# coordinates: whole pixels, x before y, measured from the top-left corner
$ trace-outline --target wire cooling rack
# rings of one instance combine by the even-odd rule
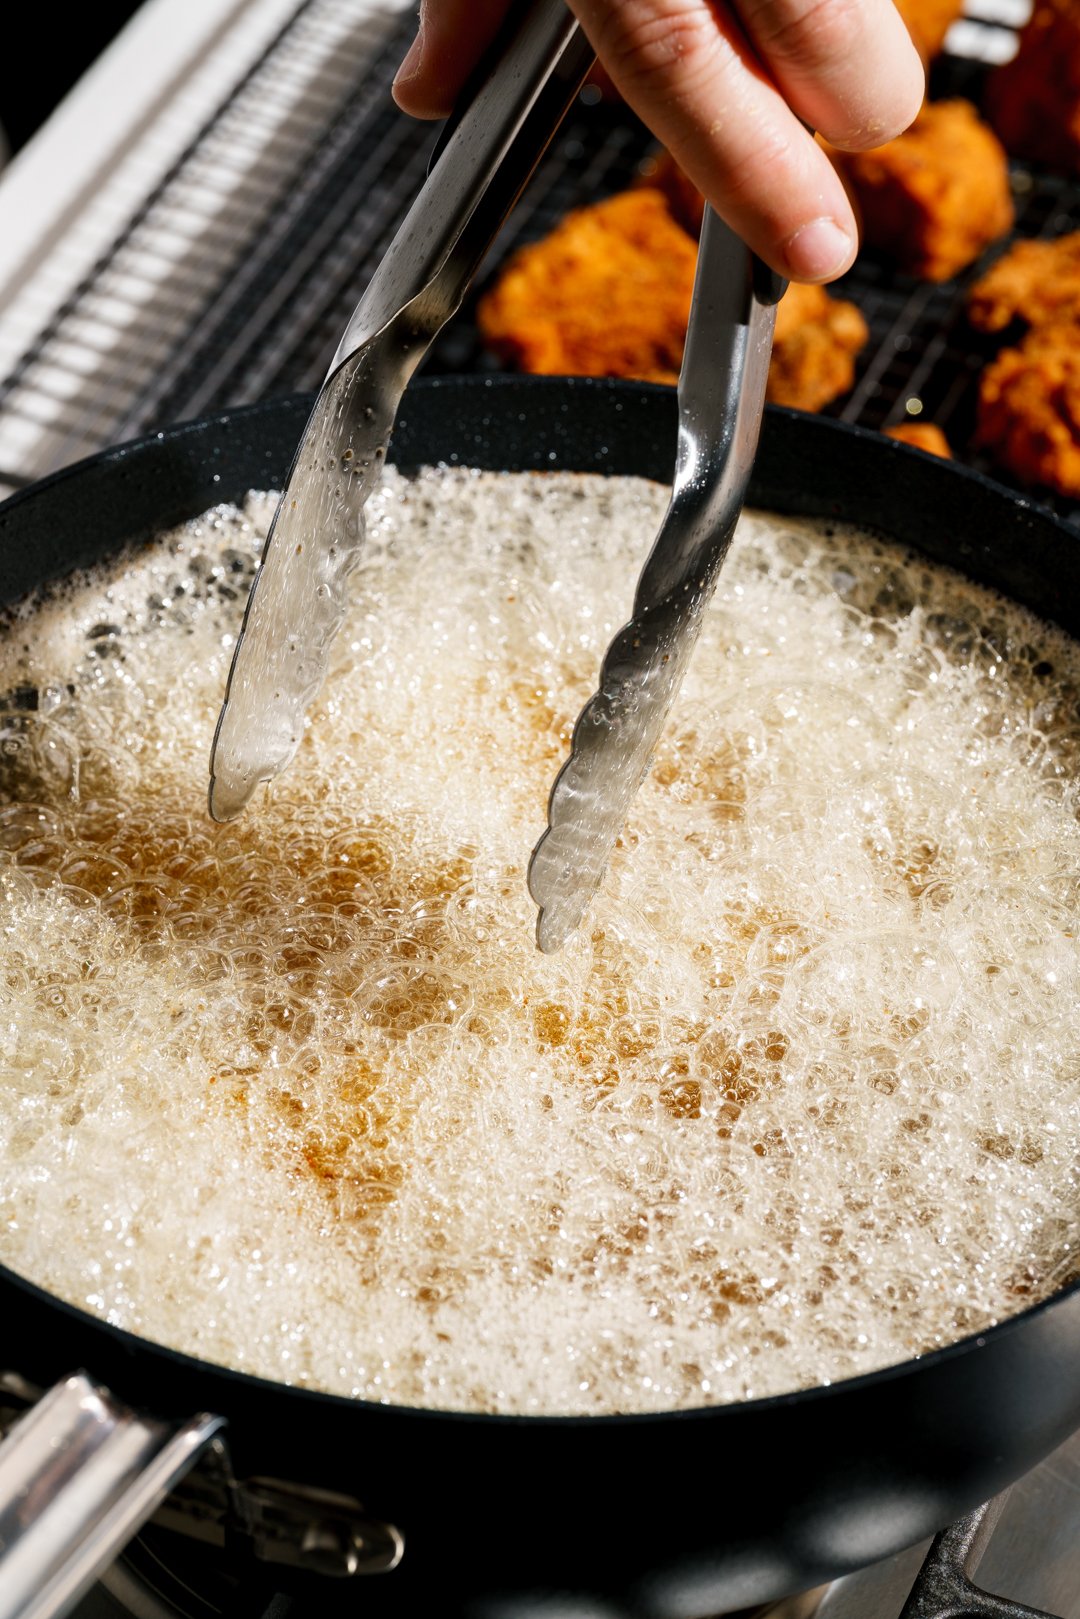
[[[352,0],[305,0],[224,97],[87,273],[43,323],[0,385],[0,465],[11,483],[26,482],[97,448],[211,410],[318,385],[351,308],[421,182],[434,132],[395,111],[387,88],[412,32],[412,17],[396,11],[354,27]],[[992,348],[966,325],[965,290],[984,265],[940,286],[917,281],[864,254],[835,290],[860,305],[872,333],[852,389],[829,413],[876,429],[913,415],[937,422],[967,461],[984,464],[963,450],[972,432],[976,378]],[[628,110],[585,90],[495,246],[487,276],[515,247],[548,231],[566,211],[633,182],[652,139]],[[1031,0],[971,0],[934,71],[933,95],[965,94],[978,103],[989,66],[1010,54]],[[1035,237],[1080,228],[1080,185],[1061,177],[1014,165],[1017,235]],[[435,345],[426,369],[445,373],[498,368],[477,337],[472,299]],[[3,428],[22,426],[17,465],[3,446]],[[1080,507],[1059,501],[1057,508],[1080,528]],[[284,120],[267,114],[285,101],[290,109]]]

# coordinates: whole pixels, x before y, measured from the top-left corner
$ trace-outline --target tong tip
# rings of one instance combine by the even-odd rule
[[[219,823],[226,823],[238,817],[249,801],[253,789],[245,785],[227,785],[211,772],[208,794],[208,808],[211,819]]]
[[[606,849],[598,856],[597,850],[582,849],[578,827],[563,817],[554,792],[551,798],[557,812],[533,850],[528,869],[528,889],[537,907],[536,942],[541,953],[555,954],[580,927],[606,869]]]

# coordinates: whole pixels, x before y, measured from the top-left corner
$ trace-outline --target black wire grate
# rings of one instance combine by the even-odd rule
[[[0,411],[44,424],[39,447],[21,472],[36,477],[97,447],[212,410],[317,385],[360,290],[383,253],[423,176],[434,133],[395,110],[387,86],[413,32],[410,14],[387,16],[373,41],[370,26],[340,35],[346,0],[305,0],[266,51],[237,84],[0,385]],[[995,346],[968,328],[964,313],[965,291],[984,265],[940,286],[917,281],[864,254],[835,290],[860,305],[872,333],[852,390],[826,412],[875,429],[914,415],[942,426],[962,458],[992,473],[991,464],[965,450],[973,428],[977,377]],[[652,139],[627,109],[587,93],[575,107],[496,245],[486,277],[512,249],[549,231],[565,212],[633,182]],[[1080,227],[1080,183],[1014,166],[1018,236],[1049,236]],[[426,369],[445,373],[499,368],[475,331],[475,296],[435,344]],[[934,69],[934,96],[962,94],[979,101],[987,70],[979,60],[944,57]],[[272,126],[264,110],[281,73],[304,65],[314,63],[312,81],[286,121]],[[217,211],[207,205],[232,154],[248,155],[242,184]],[[1080,529],[1080,505],[1042,496]]]
[[[878,429],[915,413],[941,426],[966,461],[1000,477],[988,460],[963,450],[973,432],[978,375],[1001,344],[974,331],[966,322],[965,305],[969,288],[1009,243],[1003,241],[958,279],[937,285],[911,280],[863,255],[835,290],[858,303],[870,325],[871,341],[860,361],[854,390],[835,404],[830,413]],[[1080,184],[1061,176],[1035,172],[1014,164],[1011,173],[1017,219],[1013,239],[1057,236],[1080,227]],[[1059,513],[1080,526],[1076,503],[1057,500]]]

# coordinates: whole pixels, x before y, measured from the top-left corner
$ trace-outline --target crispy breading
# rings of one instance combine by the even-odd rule
[[[936,424],[915,420],[898,423],[883,430],[886,436],[919,449],[927,453],[945,459],[952,459],[952,452],[945,434]]]
[[[1080,173],[1080,7],[1075,0],[1037,0],[1031,18],[1021,33],[1018,52],[1014,59],[995,70],[986,85],[985,100],[988,116],[1009,153],[1073,173]]]
[[[697,246],[671,215],[664,197],[657,191],[641,187],[569,214],[546,239],[518,251],[478,306],[478,325],[488,344],[522,370],[535,373],[633,377],[670,383],[677,380],[687,330]]]
[[[1014,217],[1006,155],[1000,143],[968,101],[959,99],[927,104],[909,130],[892,142],[867,152],[850,154],[829,149],[861,215],[864,243],[910,273],[935,282],[948,279],[973,262],[987,245],[1011,229]]]
[[[1064,319],[1080,321],[1080,232],[1073,232],[1051,241],[1018,241],[971,289],[968,299],[968,317],[978,331],[1000,332],[1019,319],[1032,327]]]
[[[547,238],[518,252],[479,304],[478,325],[489,346],[527,372],[629,377],[672,383],[678,379],[691,301],[697,245],[672,218],[661,192],[644,186],[568,215]],[[806,410],[816,410],[852,386],[855,357],[868,339],[866,324],[855,305],[831,298],[821,286],[793,285],[779,305],[768,398]]]
[[[818,410],[852,387],[856,358],[870,336],[865,320],[855,304],[830,297],[822,286],[792,283],[778,305],[773,351],[766,396],[770,401],[808,411]]]
[[[1043,325],[1032,330],[1018,347],[1004,349],[981,375],[975,445],[987,449],[1002,466],[1024,481],[1044,485],[1068,496],[1080,496],[1080,326],[1070,323]]]
[[[925,61],[929,61],[940,53],[949,27],[962,13],[964,0],[894,0],[917,48]]]
[[[704,211],[704,198],[673,157],[665,148],[660,148],[648,158],[642,168],[640,184],[660,191],[665,197],[673,215],[680,225],[696,238],[700,235]]]

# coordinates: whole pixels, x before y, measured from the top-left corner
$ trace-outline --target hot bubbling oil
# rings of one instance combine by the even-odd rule
[[[644,1410],[736,1399],[830,1380],[909,1357],[1010,1314],[1071,1275],[1080,1245],[1079,663],[1076,648],[997,598],[864,536],[755,517],[744,520],[679,706],[584,932],[557,958],[538,955],[523,874],[550,784],[665,497],[643,482],[442,472],[388,480],[371,505],[371,538],[333,671],[293,768],[239,822],[215,827],[204,812],[206,753],[268,499],[208,514],[124,569],[20,616],[2,653],[0,1039],[0,1259],[55,1292],[149,1337],[267,1376],[385,1401],[520,1412]]]

